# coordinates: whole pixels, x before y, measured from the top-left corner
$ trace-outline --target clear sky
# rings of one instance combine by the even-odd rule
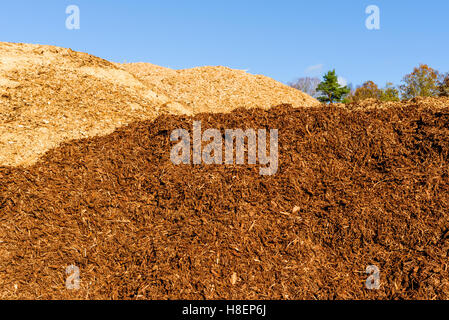
[[[2,2],[0,13],[0,41],[51,44],[89,53],[116,62],[148,62],[172,68],[187,68],[206,65],[221,65],[247,70],[251,73],[267,75],[285,83],[301,76],[320,76],[325,71],[336,68],[338,74],[356,85],[370,79],[381,85],[388,81],[397,83],[419,63],[427,63],[432,67],[445,72],[449,71],[449,0],[429,0],[425,1],[409,0],[271,0],[190,0],[186,1],[162,0],[16,0]],[[380,10],[380,30],[368,30],[365,26],[366,15],[365,10],[368,5],[377,5]],[[66,9],[67,5],[77,5],[80,10],[80,30],[70,30],[66,29]]]

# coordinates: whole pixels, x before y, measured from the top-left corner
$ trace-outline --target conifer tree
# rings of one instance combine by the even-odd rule
[[[349,87],[345,86],[341,86],[338,82],[338,78],[335,69],[327,73],[323,78],[324,80],[318,85],[317,90],[322,94],[318,98],[319,101],[326,103],[342,102],[342,101],[350,92]]]

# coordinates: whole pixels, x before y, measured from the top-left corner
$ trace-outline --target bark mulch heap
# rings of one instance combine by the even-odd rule
[[[449,248],[449,188],[448,165],[449,107],[434,108],[411,101],[380,109],[350,111],[339,107],[317,107],[296,110],[284,104],[269,111],[240,109],[228,114],[202,114],[195,117],[202,121],[203,129],[262,128],[279,129],[279,172],[273,176],[259,176],[258,165],[173,165],[170,160],[170,132],[178,128],[192,129],[192,117],[163,115],[154,121],[134,123],[107,136],[70,142],[48,152],[41,161],[29,168],[0,168],[0,298],[81,299],[334,299],[421,299],[449,298],[448,252]],[[66,267],[73,264],[80,268],[81,286],[79,290],[66,290]],[[369,290],[365,287],[366,267],[375,264],[380,270],[380,290]]]

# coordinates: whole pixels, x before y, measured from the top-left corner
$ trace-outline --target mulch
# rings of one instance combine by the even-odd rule
[[[203,128],[230,129],[234,128],[279,129],[279,170],[275,176],[260,176],[258,165],[173,165],[170,160],[170,132],[181,127],[191,131],[193,118],[186,116],[162,115],[154,121],[132,123],[107,136],[73,141],[51,150],[35,165],[25,168],[0,167],[0,298],[25,299],[449,299],[448,251],[449,247],[449,185],[448,166],[449,106],[436,108],[410,101],[383,108],[350,111],[341,107],[327,106],[296,109],[284,104],[268,111],[259,109],[240,109],[228,114],[198,114],[193,119],[201,120]],[[67,290],[66,285],[66,269],[71,264],[80,268],[80,290]],[[366,267],[376,265],[380,271],[380,289],[366,289]]]

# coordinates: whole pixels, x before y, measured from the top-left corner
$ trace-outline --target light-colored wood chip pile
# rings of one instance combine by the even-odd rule
[[[123,68],[127,71],[134,75],[141,80],[142,80],[150,87],[155,87],[159,82],[168,77],[172,76],[176,76],[177,71],[172,69],[159,66],[149,63],[131,63],[127,64],[115,64],[118,66]]]
[[[176,71],[143,63],[124,64],[123,67],[147,84],[152,90],[162,93],[171,99],[184,106],[193,113],[206,112],[229,112],[237,108],[251,108],[258,107],[266,109],[278,104],[290,104],[294,107],[311,106],[320,104],[317,100],[302,92],[262,75],[253,75],[241,70],[236,70],[225,67],[201,67]]]
[[[29,166],[36,162],[46,151],[70,140],[108,134],[117,128],[139,120],[151,120],[163,113],[188,114],[206,111],[226,112],[239,107],[268,107],[284,103],[291,103],[295,106],[315,104],[315,100],[304,94],[268,78],[222,67],[209,67],[177,71],[145,63],[123,65],[109,62],[85,53],[74,52],[70,49],[39,45],[7,43],[0,42],[0,166]]]
[[[42,154],[63,142],[75,139],[111,133],[116,128],[138,120],[153,119],[169,105],[168,98],[151,91],[134,76],[111,63],[90,55],[56,47],[35,45],[0,43],[0,165],[13,166],[33,164]]]

